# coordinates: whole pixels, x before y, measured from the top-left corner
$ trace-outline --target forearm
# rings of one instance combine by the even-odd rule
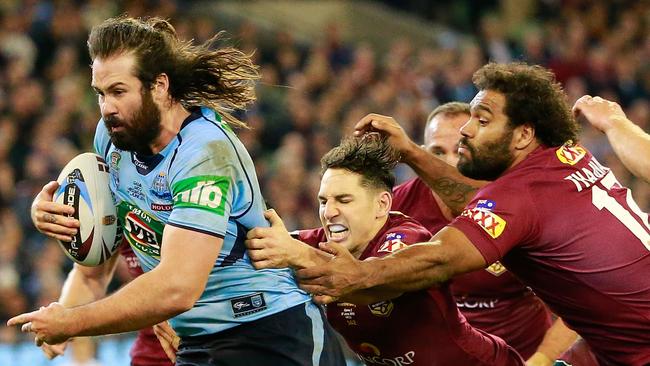
[[[115,255],[106,262],[100,266],[90,268],[75,264],[73,268],[69,273],[63,285],[59,299],[59,303],[66,307],[71,307],[86,304],[99,299],[105,296],[108,284],[112,277],[115,270],[119,255]]]
[[[72,336],[90,336],[125,332],[137,330],[153,325],[188,310],[191,306],[188,302],[187,294],[172,284],[167,275],[159,272],[155,269],[150,272],[143,274],[110,296],[92,303],[72,308],[70,315],[74,320],[68,323],[73,325]]]
[[[486,182],[473,180],[463,176],[456,168],[430,154],[412,142],[410,149],[404,155],[402,160],[409,165],[428,186],[436,192],[436,193],[450,209],[455,217],[460,214],[464,208],[472,199],[480,187],[484,186]]]
[[[451,275],[444,258],[440,257],[439,252],[430,250],[429,246],[438,245],[438,242],[429,242],[409,246],[391,255],[372,261],[365,261],[360,263],[365,274],[364,279],[360,284],[361,289],[369,289],[391,293],[401,293],[420,290],[445,282],[450,279]]]
[[[293,254],[289,260],[289,266],[294,269],[302,269],[324,264],[332,258],[332,255],[314,247],[295,239],[293,239],[292,244],[295,249],[291,250]]]
[[[623,163],[634,175],[641,178],[650,183],[650,163],[647,158],[650,154],[650,135],[646,134],[641,128],[626,118],[619,118],[612,122],[612,127],[605,131],[609,141],[612,146],[615,153]]]
[[[547,364],[551,365],[563,353],[577,340],[579,334],[568,328],[559,317],[547,331],[542,341],[538,347],[535,354],[530,358],[544,358],[547,360]]]

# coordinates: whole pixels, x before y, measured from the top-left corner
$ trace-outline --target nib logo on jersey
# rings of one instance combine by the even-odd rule
[[[415,351],[408,351],[403,355],[390,358],[386,357],[382,357],[380,349],[372,344],[364,342],[360,344],[358,348],[360,352],[357,353],[358,357],[367,365],[378,365],[395,366],[410,365],[415,363],[414,356],[415,358]]]
[[[180,208],[195,208],[210,211],[223,217],[225,210],[225,206],[230,185],[230,178],[223,176],[211,176],[205,175],[188,178],[176,183],[172,187],[172,192],[174,199],[174,206]]]
[[[159,259],[160,257],[160,244],[162,240],[162,234],[164,225],[139,208],[124,201],[118,206],[118,215],[123,221],[123,232],[132,248],[146,255]]]
[[[502,218],[493,212],[492,209],[497,206],[494,201],[486,199],[478,201],[474,208],[470,208],[466,209],[461,213],[461,217],[465,217],[477,224],[493,238],[496,239],[502,234],[506,226],[507,222]]]

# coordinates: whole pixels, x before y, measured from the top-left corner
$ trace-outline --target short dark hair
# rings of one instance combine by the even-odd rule
[[[87,43],[91,60],[132,52],[136,59],[135,74],[146,88],[150,88],[158,75],[165,73],[169,78],[169,92],[172,98],[187,107],[206,106],[215,110],[228,122],[237,126],[246,126],[230,114],[231,110],[243,109],[255,101],[255,81],[259,78],[258,67],[253,64],[250,56],[234,48],[226,47],[213,49],[213,45],[223,33],[219,33],[202,45],[196,46],[189,41],[180,41],[172,25],[166,20],[155,17],[142,19],[121,16],[108,19],[91,30]]]
[[[362,186],[386,190],[391,192],[395,184],[395,177],[392,171],[400,159],[399,153],[389,145],[385,136],[381,136],[377,133],[369,133],[359,137],[348,137],[342,140],[340,144],[332,149],[321,158],[321,175],[328,169],[344,169],[358,174],[362,176]]]
[[[566,95],[552,72],[538,65],[531,65],[516,62],[504,64],[488,63],[473,74],[473,83],[481,90],[491,90],[499,92],[505,95],[506,102],[504,111],[513,127],[526,123],[530,123],[534,126],[537,139],[546,146],[560,146],[570,140],[577,142],[579,127],[568,104]]]

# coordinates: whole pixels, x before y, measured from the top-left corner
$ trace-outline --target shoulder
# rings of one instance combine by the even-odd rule
[[[409,245],[428,241],[433,236],[428,230],[417,221],[410,217],[398,212],[390,212],[388,221],[385,229],[377,238],[375,245],[377,253],[381,255],[391,253],[401,249]]]

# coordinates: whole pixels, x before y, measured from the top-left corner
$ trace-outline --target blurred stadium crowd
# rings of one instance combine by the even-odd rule
[[[518,19],[510,1],[494,2],[492,9],[478,14],[467,5],[466,24],[457,25],[448,19],[435,19],[443,29],[434,48],[416,48],[404,39],[393,42],[389,51],[381,54],[369,44],[344,42],[335,23],[328,24],[319,39],[299,43],[289,32],[278,29],[269,41],[261,42],[257,26],[247,21],[228,31],[231,43],[254,55],[263,75],[258,87],[258,104],[239,116],[253,128],[238,131],[256,163],[262,189],[269,204],[280,213],[289,229],[318,226],[316,211],[320,157],[349,132],[356,121],[371,111],[395,117],[416,140],[420,140],[427,114],[438,104],[454,100],[469,101],[476,92],[471,82],[472,73],[489,60],[500,62],[519,60],[551,67],[564,86],[571,103],[584,94],[598,95],[620,102],[630,119],[648,131],[650,127],[650,4],[646,1],[573,1],[541,1],[528,18]],[[99,115],[95,96],[90,86],[86,38],[90,27],[106,18],[124,13],[134,16],[156,15],[169,18],[183,38],[203,42],[223,28],[207,15],[191,16],[190,6],[172,0],[107,2],[100,0],[81,1],[9,0],[0,4],[0,237],[0,319],[46,305],[57,299],[66,273],[72,265],[56,244],[34,230],[29,214],[30,202],[43,185],[57,176],[64,164],[79,152],[89,151]],[[604,136],[585,125],[581,141],[631,189],[644,211],[650,210],[650,187],[629,174],[613,154]],[[17,330],[0,326],[0,344],[12,344],[23,340]],[[122,268],[112,286],[118,286],[128,276]],[[400,181],[413,174],[406,168],[397,170]],[[410,2],[385,1],[408,11]]]

